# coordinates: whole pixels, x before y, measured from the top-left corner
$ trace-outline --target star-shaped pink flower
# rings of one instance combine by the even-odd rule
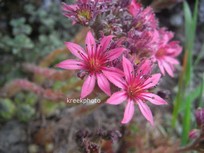
[[[166,31],[163,27],[159,32],[161,37],[160,39],[160,43],[158,49],[155,54],[155,58],[158,64],[160,71],[164,76],[166,71],[172,78],[174,76],[173,72],[175,68],[174,67],[174,66],[179,64],[179,62],[176,58],[181,52],[182,51],[182,47],[180,46],[178,41],[174,41],[168,42],[173,38],[174,34],[171,32]]]
[[[112,80],[112,81],[116,78],[121,78],[119,77],[123,76],[123,72],[120,70],[116,68],[112,67],[109,66],[109,63],[117,58],[122,54],[125,49],[121,47],[112,49],[110,51],[109,46],[111,41],[113,37],[112,35],[106,36],[104,36],[101,40],[99,44],[96,44],[95,40],[91,32],[88,32],[86,38],[85,42],[86,44],[86,48],[85,50],[80,46],[76,44],[71,42],[67,42],[65,43],[70,52],[78,58],[78,60],[72,59],[70,59],[63,61],[56,65],[58,67],[63,69],[74,70],[78,70],[83,71],[86,75],[87,76],[82,87],[81,96],[81,98],[84,98],[90,94],[93,90],[97,80],[97,83],[100,89],[110,96],[111,94],[110,88],[110,84],[108,80]]]
[[[121,88],[121,91],[114,93],[107,101],[108,104],[117,105],[117,104],[121,104],[122,102],[127,101],[127,102],[122,123],[125,124],[129,122],[132,118],[134,114],[134,105],[137,104],[141,112],[146,119],[153,125],[153,118],[152,113],[150,109],[147,104],[147,100],[153,104],[158,105],[162,105],[167,104],[167,102],[157,95],[153,94],[147,90],[155,86],[158,82],[160,80],[161,74],[157,74],[149,75],[150,70],[151,72],[151,67],[150,62],[145,62],[139,67],[135,73],[135,71],[133,67],[133,65],[127,58],[123,57],[123,68],[125,77],[125,81],[124,79],[118,79],[113,81],[112,83],[114,83],[117,87]]]

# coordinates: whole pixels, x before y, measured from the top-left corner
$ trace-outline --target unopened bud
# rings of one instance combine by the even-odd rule
[[[195,139],[199,137],[201,132],[200,131],[199,129],[194,129],[190,131],[189,134],[189,138],[191,139]]]
[[[196,110],[195,115],[196,121],[199,128],[200,128],[204,127],[204,108],[200,108]]]

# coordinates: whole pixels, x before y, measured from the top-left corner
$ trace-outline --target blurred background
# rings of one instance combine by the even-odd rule
[[[135,118],[128,126],[121,126],[120,121],[123,115],[123,106],[108,106],[103,104],[95,105],[88,105],[66,104],[66,97],[78,98],[83,80],[80,80],[75,72],[56,69],[54,66],[58,62],[71,57],[71,56],[64,46],[64,42],[71,41],[83,44],[87,29],[77,25],[72,25],[70,21],[61,14],[61,0],[0,0],[0,153],[76,153],[85,152],[80,145],[81,139],[85,140],[88,136],[90,146],[98,148],[98,143],[95,143],[95,137],[100,137],[100,146],[105,153],[174,153],[176,148],[181,145],[185,145],[189,143],[188,133],[191,129],[196,128],[194,110],[204,106],[203,101],[203,75],[204,69],[203,65],[204,59],[204,0],[197,1],[193,0],[184,1],[180,0],[140,0],[146,6],[151,5],[155,11],[161,26],[164,26],[175,33],[175,40],[180,40],[184,49],[182,54],[179,58],[181,63],[178,67],[174,79],[165,75],[156,92],[169,101],[169,106],[161,108],[153,108],[155,119],[155,128],[151,128],[139,113],[136,113]],[[90,97],[97,97],[105,100],[103,95],[98,94],[94,94]],[[64,2],[71,4],[74,0],[68,0]],[[93,151],[89,153],[97,153]]]

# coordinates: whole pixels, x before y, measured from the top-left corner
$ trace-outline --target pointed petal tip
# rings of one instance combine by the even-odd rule
[[[111,95],[110,83],[109,82],[105,76],[101,73],[102,74],[98,74],[96,75],[97,77],[97,82],[99,87],[103,92],[109,96]]]
[[[94,90],[96,79],[94,75],[91,76],[89,75],[84,82],[82,86],[81,93],[81,98],[85,98],[86,96],[90,95],[93,90]]]
[[[121,122],[121,123],[125,124],[129,123],[132,119],[134,114],[134,102],[130,100],[128,100],[128,102],[125,108],[123,119]]]
[[[65,45],[69,45],[71,43],[69,42],[64,42]]]
[[[62,68],[63,70],[63,67],[61,63],[63,62],[61,62],[59,63],[54,65],[55,68]]]
[[[128,98],[125,96],[125,92],[121,91],[114,93],[108,98],[106,102],[107,104],[116,105],[120,104],[126,100]]]
[[[148,122],[150,123],[152,127],[155,127],[154,121],[153,120]]]
[[[109,92],[105,93],[109,96],[111,96],[111,92]]]
[[[56,64],[52,67],[58,68],[59,66],[59,62],[58,64]]]
[[[81,94],[80,99],[83,99],[87,96],[82,95]]]
[[[166,102],[165,99],[163,105],[168,105],[168,102]]]
[[[123,119],[121,122],[121,124],[128,124],[130,122],[128,122]]]

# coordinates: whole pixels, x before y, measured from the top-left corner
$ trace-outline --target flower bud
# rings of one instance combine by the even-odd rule
[[[198,129],[194,129],[189,132],[189,137],[190,139],[194,139],[198,138],[200,134],[200,130]]]
[[[196,110],[195,115],[196,121],[199,128],[202,128],[204,125],[204,108],[200,108]]]

